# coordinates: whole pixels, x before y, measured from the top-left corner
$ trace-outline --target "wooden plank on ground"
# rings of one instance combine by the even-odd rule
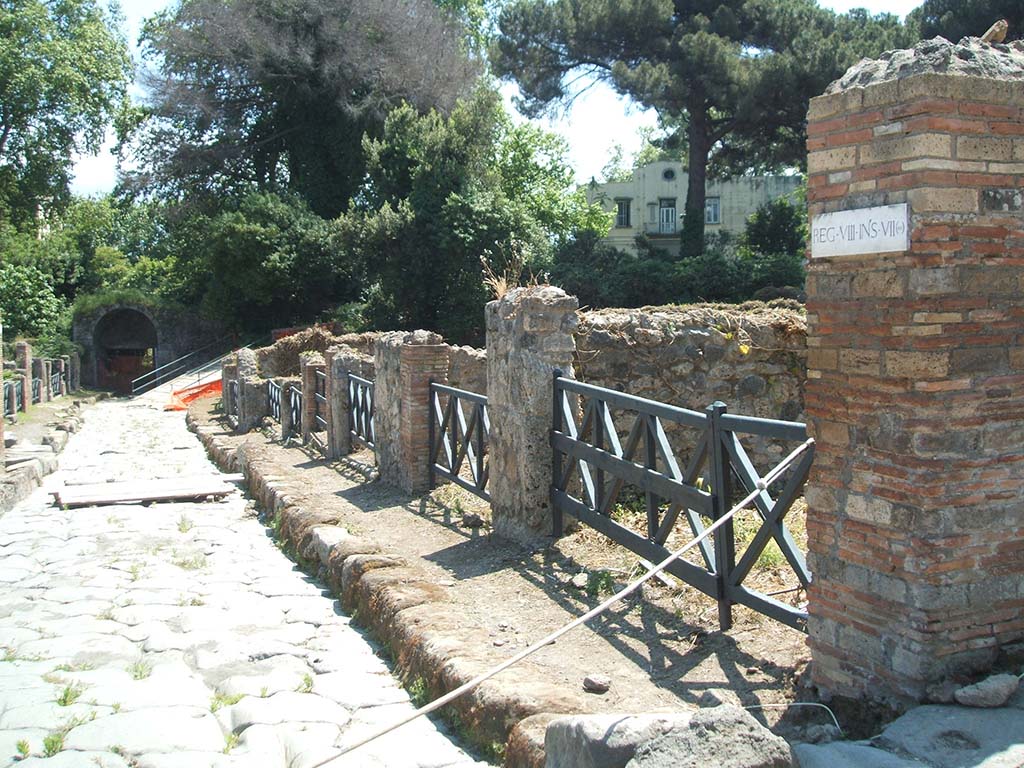
[[[68,486],[52,492],[56,505],[70,508],[132,502],[139,503],[194,499],[225,496],[237,489],[230,483],[242,481],[242,475],[221,475],[201,477],[192,476],[112,483],[102,483],[86,485]]]

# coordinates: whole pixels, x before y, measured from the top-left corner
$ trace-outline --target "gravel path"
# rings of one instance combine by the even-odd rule
[[[0,766],[181,768],[311,766],[413,706],[363,634],[351,625],[329,593],[279,552],[240,492],[221,502],[112,506],[64,511],[52,506],[47,491],[66,483],[131,480],[215,472],[199,444],[185,429],[183,414],[162,412],[166,392],[137,401],[106,401],[85,412],[85,428],[70,441],[46,487],[0,519]],[[334,768],[480,767],[430,721],[420,720],[330,765]]]

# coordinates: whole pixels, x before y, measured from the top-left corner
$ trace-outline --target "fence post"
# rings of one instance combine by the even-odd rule
[[[46,376],[45,361],[41,358],[36,357],[32,361],[32,378],[39,379],[41,383],[40,392],[40,403],[50,401],[49,382]]]
[[[300,430],[301,424],[297,424],[293,423],[291,408],[291,391],[293,387],[301,390],[301,384],[299,379],[293,378],[282,378],[278,380],[281,386],[281,416],[280,420],[281,428],[281,440],[285,441],[295,432]]]
[[[23,400],[23,410],[27,411],[32,402],[32,371],[33,361],[32,348],[30,343],[25,341],[19,341],[15,343],[15,355],[16,367],[21,374],[22,378],[24,395]]]
[[[721,519],[731,508],[732,490],[731,474],[728,455],[725,449],[725,433],[721,424],[721,416],[727,412],[727,406],[718,400],[706,409],[710,420],[711,438],[711,479],[715,520]],[[714,543],[719,621],[721,630],[726,631],[732,628],[732,614],[729,582],[735,565],[735,546],[733,521],[729,520],[714,533]]]
[[[303,443],[308,442],[311,434],[315,429],[315,418],[317,401],[315,397],[316,387],[316,371],[323,371],[325,367],[324,358],[319,352],[302,352],[300,356],[301,391],[303,396],[303,403],[301,421],[301,434]]]
[[[554,402],[554,374],[557,369],[571,379],[575,343],[573,335],[577,322],[578,300],[555,286],[516,288],[486,306],[488,409],[491,423],[489,488],[494,529],[501,535],[524,542],[534,542],[547,534],[556,519],[551,501],[554,465],[550,443]]]
[[[381,480],[401,488],[408,493],[414,494],[429,491],[430,420],[429,381],[447,382],[449,349],[438,334],[420,330],[411,333],[395,332],[382,335],[378,341],[375,353],[375,377],[376,455]]]
[[[562,432],[563,427],[562,418],[562,394],[557,385],[557,380],[564,374],[560,368],[555,368],[552,372],[552,420],[551,427],[553,432]],[[551,501],[549,492],[549,500],[552,510],[552,537],[559,538],[565,531],[563,511]],[[552,446],[551,454],[552,458],[552,487],[559,481],[563,472],[562,465],[562,453]]]
[[[53,371],[52,360],[43,360],[43,367],[44,374],[43,379],[43,387],[47,394],[46,401],[56,399],[56,395],[52,392],[52,382],[51,380]]]

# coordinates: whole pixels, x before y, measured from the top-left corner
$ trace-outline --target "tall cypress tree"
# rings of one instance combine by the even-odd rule
[[[523,95],[521,108],[535,115],[554,102],[570,98],[577,74],[608,82],[616,91],[657,110],[667,122],[679,125],[676,142],[685,149],[689,178],[682,233],[682,255],[690,257],[703,251],[706,186],[709,168],[719,176],[804,164],[806,103],[859,58],[909,43],[908,34],[895,16],[835,15],[809,0],[519,0],[502,11],[493,59],[498,74],[516,79]]]

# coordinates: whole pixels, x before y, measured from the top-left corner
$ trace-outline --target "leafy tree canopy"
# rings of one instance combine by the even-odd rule
[[[499,19],[500,36],[492,54],[498,75],[516,78],[523,94],[522,107],[531,115],[572,96],[572,85],[581,74],[601,80],[680,125],[678,144],[686,149],[689,180],[682,237],[686,255],[700,253],[703,242],[705,190],[709,162],[717,173],[734,173],[803,163],[805,151],[804,124],[808,100],[859,58],[907,43],[908,35],[894,15],[871,17],[859,10],[841,17],[818,7],[814,0],[518,0],[505,8]]]
[[[526,267],[538,271],[547,267],[552,249],[583,231],[607,232],[607,215],[587,203],[583,192],[574,189],[563,142],[531,126],[512,126],[495,91],[482,87],[447,116],[434,112],[420,116],[408,105],[390,113],[380,137],[363,140],[368,162],[368,187],[353,209],[340,220],[342,249],[362,257],[374,285],[369,295],[368,319],[378,328],[431,328],[459,342],[480,340],[486,294],[481,278],[481,256],[497,274]]]
[[[0,220],[33,228],[38,209],[57,210],[67,201],[74,154],[99,151],[105,129],[123,104],[132,73],[131,60],[123,37],[117,29],[119,16],[102,8],[96,0],[5,0],[0,5]]]
[[[478,16],[475,2],[449,2],[444,10],[428,0],[401,0],[384,3],[373,0],[234,0],[179,0],[178,6],[148,21],[143,36],[148,59],[159,71],[150,79],[153,96],[137,147],[142,172],[132,179],[133,184],[171,199],[216,200],[225,194],[245,195],[253,188],[268,192],[289,190],[300,194],[314,212],[326,218],[336,216],[355,192],[365,173],[360,141],[365,132],[375,133],[388,110],[403,100],[422,110],[436,107],[447,111],[475,80],[480,69],[463,27]]]
[[[919,27],[921,37],[925,39],[940,36],[955,42],[966,36],[981,37],[997,19],[1008,20],[1009,26],[1006,40],[1024,39],[1024,4],[1019,0],[926,0],[923,4],[908,15],[907,24]]]

